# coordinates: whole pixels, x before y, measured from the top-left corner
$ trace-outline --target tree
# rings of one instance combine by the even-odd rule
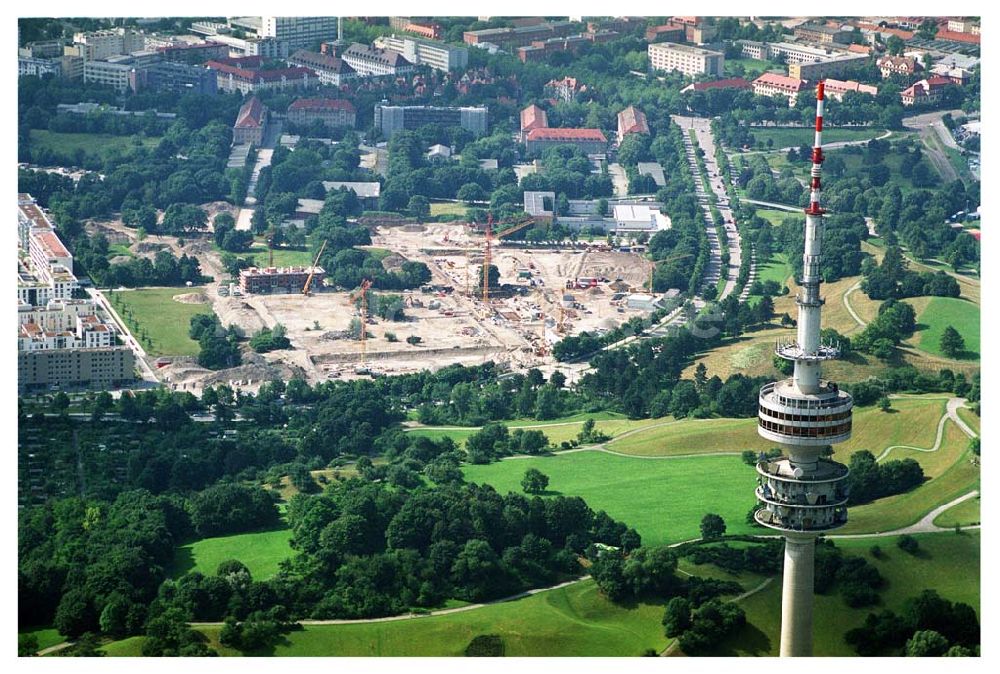
[[[533,494],[540,494],[545,491],[549,483],[549,477],[537,469],[533,468],[529,468],[525,473],[521,483],[522,488],[526,493]]]
[[[66,413],[70,405],[70,399],[66,393],[62,391],[59,391],[53,396],[51,405],[53,409],[63,415]]]
[[[906,642],[905,653],[906,657],[936,657],[943,656],[948,649],[949,645],[948,640],[938,632],[933,630],[920,630],[915,632],[911,638]]]
[[[883,396],[879,398],[878,403],[877,403],[880,410],[884,412],[889,412],[891,409],[891,402],[888,396]]]
[[[110,393],[106,391],[100,391],[95,397],[92,408],[91,416],[91,420],[96,423],[102,420],[104,416],[114,408],[114,401]]]
[[[691,624],[691,602],[685,597],[674,597],[667,604],[662,620],[665,630],[665,635],[672,638],[678,636],[689,628]]]
[[[717,538],[723,536],[726,530],[726,525],[722,517],[716,514],[708,513],[702,519],[700,525],[700,531],[703,539]]]
[[[947,356],[951,358],[958,358],[965,349],[964,339],[953,326],[948,325],[943,332],[939,344],[941,351]]]
[[[28,633],[23,634],[19,634],[18,641],[18,657],[28,657],[36,655],[39,648],[38,640],[36,635]]]
[[[430,204],[427,198],[421,195],[414,195],[409,200],[407,208],[410,214],[420,222],[429,217],[431,212],[430,208]]]
[[[902,550],[910,554],[915,554],[919,549],[919,543],[914,537],[905,534],[899,538],[896,545]]]

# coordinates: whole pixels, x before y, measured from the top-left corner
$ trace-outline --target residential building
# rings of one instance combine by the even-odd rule
[[[875,97],[878,93],[878,88],[874,86],[862,84],[853,80],[843,81],[829,78],[825,78],[825,91],[826,95],[838,101],[842,101],[844,93],[851,92],[855,92],[869,95]]]
[[[58,348],[104,348],[116,345],[115,329],[112,323],[105,323],[97,314],[97,308],[93,301],[88,299],[72,299],[56,300],[52,299],[44,305],[33,306],[26,303],[18,302],[19,350],[32,350]]]
[[[29,43],[24,47],[18,49],[18,55],[29,58],[44,59],[56,58],[63,55],[63,50],[65,45],[63,40],[48,40]]]
[[[648,49],[650,67],[655,71],[679,72],[685,75],[692,76],[705,74],[710,75],[723,76],[724,59],[723,53],[692,46],[666,42],[649,44]]]
[[[287,112],[287,117],[289,121],[302,126],[308,125],[316,121],[320,122],[329,129],[338,128],[354,128],[356,116],[355,108],[351,102],[346,100],[319,98],[304,98],[293,101],[289,106]]]
[[[117,28],[113,29],[76,33],[73,39],[74,44],[81,50],[80,54],[86,61],[105,60],[113,56],[127,54],[145,49],[144,35],[140,32],[124,28]]]
[[[520,116],[520,138],[523,143],[526,138],[528,133],[534,129],[539,128],[548,128],[547,113],[543,109],[533,103],[521,111]]]
[[[361,203],[364,210],[377,210],[379,206],[380,190],[381,185],[378,181],[368,182],[330,181],[323,181],[323,186],[327,193],[334,190],[345,189],[353,191]]]
[[[135,357],[130,348],[123,346],[96,348],[83,347],[73,348],[48,347],[21,350],[19,340],[18,363],[18,389],[23,392],[69,388],[109,389],[128,385],[135,380]]]
[[[259,70],[264,58],[259,56],[231,58],[220,61],[209,61],[205,66],[217,72],[218,89],[227,93],[237,92],[244,94],[258,91],[273,90],[283,91],[290,90],[301,90],[319,86],[320,82],[317,76],[311,69],[302,67],[293,67],[269,70]]]
[[[692,83],[680,90],[682,94],[694,91],[706,91],[710,89],[721,89],[732,88],[744,90],[752,89],[752,84],[748,81],[741,77],[731,78]]]
[[[885,55],[879,58],[876,63],[884,79],[894,75],[903,75],[909,77],[914,75],[923,68],[919,61],[913,57]]]
[[[244,294],[301,293],[307,280],[312,277],[311,290],[322,288],[325,276],[325,270],[321,267],[298,267],[270,267],[262,268],[252,267],[241,270],[239,277],[240,287]]]
[[[414,130],[426,124],[435,124],[443,126],[460,126],[478,135],[485,135],[488,127],[488,108],[484,106],[476,107],[401,106],[392,106],[378,103],[374,110],[374,127],[382,131],[385,137],[390,137],[399,130]]]
[[[931,69],[931,74],[947,78],[953,83],[957,85],[962,86],[969,82],[973,73],[969,70],[963,68],[951,67],[945,64],[936,64]]]
[[[78,80],[82,78],[84,73],[84,58],[77,56],[68,54],[59,58],[61,69],[60,75],[63,79]]]
[[[449,45],[443,42],[427,39],[405,36],[398,36],[394,35],[382,36],[375,40],[374,47],[399,53],[409,62],[415,65],[424,65],[443,72],[466,68],[468,64],[468,48]]]
[[[84,60],[84,82],[102,84],[110,86],[119,92],[135,89],[135,66],[130,63],[117,63],[106,61]]]
[[[907,106],[936,103],[940,98],[943,89],[949,86],[954,86],[951,80],[947,78],[935,75],[917,82],[901,92],[900,95],[902,105]]]
[[[515,48],[515,53],[519,60],[526,63],[544,60],[549,55],[555,52],[569,52],[576,53],[583,45],[598,42],[605,41],[608,36],[615,36],[614,32],[589,34],[552,38],[540,41],[534,41],[529,45]]]
[[[805,45],[784,42],[774,43],[769,43],[750,41],[741,41],[741,55],[745,57],[763,60],[783,59],[788,64],[820,61],[828,58],[830,54],[826,50]]]
[[[340,58],[332,54],[317,53],[304,50],[297,50],[287,60],[289,65],[309,68],[315,72],[321,84],[338,87],[357,77],[357,73],[350,65]]]
[[[961,33],[966,33],[974,35],[979,35],[980,28],[980,24],[967,18],[954,18],[947,21],[946,30],[950,32]]]
[[[587,88],[579,84],[577,79],[572,77],[567,76],[560,80],[550,80],[544,87],[545,94],[567,103],[575,101],[577,95]]]
[[[783,96],[788,99],[790,107],[794,106],[798,95],[805,87],[806,82],[800,79],[772,73],[764,73],[753,82],[753,88],[754,94],[764,96]]]
[[[414,68],[413,64],[400,53],[395,51],[379,49],[358,43],[354,43],[341,54],[341,59],[351,66],[360,76],[394,76],[412,72]]]
[[[674,42],[680,42],[685,40],[685,26],[682,24],[669,23],[661,25],[655,26],[646,29],[644,36],[647,42],[657,42],[661,41]]]
[[[266,134],[269,114],[268,108],[254,95],[240,108],[233,130],[233,145],[252,144],[260,146]]]
[[[147,88],[156,91],[165,91],[178,94],[193,93],[208,95],[215,95],[217,91],[217,72],[208,68],[178,62],[162,61],[136,72],[136,83],[138,88]]]
[[[618,142],[621,143],[626,135],[635,133],[649,135],[650,131],[648,125],[645,114],[633,106],[630,106],[618,113],[617,118],[617,132]]]
[[[165,46],[159,48],[165,60],[193,65],[198,65],[210,60],[226,59],[229,55],[229,46],[212,40],[198,43],[182,43]]]
[[[869,57],[865,54],[857,54],[850,53],[827,58],[818,62],[789,64],[788,71],[790,77],[812,81],[816,81],[827,78],[844,76],[851,70],[868,63]]]
[[[279,17],[262,17],[260,21],[260,28],[257,32],[257,36],[261,38],[272,38],[277,41],[285,43],[289,52],[299,49],[316,47],[323,41],[336,39],[338,35],[338,26],[339,20],[337,16],[311,17],[277,16]]]
[[[796,27],[793,31],[794,36],[799,39],[820,44],[831,44],[835,43],[846,44],[851,41],[851,32],[842,30],[838,27],[834,27],[820,24],[808,23]]]
[[[535,128],[527,134],[525,142],[528,155],[537,155],[542,153],[546,148],[558,145],[571,145],[576,147],[586,154],[604,154],[607,150],[608,141],[600,129],[575,128]]]
[[[42,77],[43,75],[50,74],[56,77],[61,76],[61,61],[57,58],[36,58],[28,56],[18,56],[18,77],[33,76]]]

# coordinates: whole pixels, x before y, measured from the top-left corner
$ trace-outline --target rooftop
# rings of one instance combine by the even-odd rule
[[[256,96],[252,96],[240,109],[234,127],[241,128],[256,128],[263,126],[263,118],[267,110],[261,101]]]
[[[528,133],[527,140],[532,141],[558,140],[575,141],[608,142],[601,129],[578,128],[535,128]]]
[[[289,112],[301,110],[306,111],[328,111],[343,110],[353,114],[355,111],[353,104],[349,101],[341,99],[311,98],[302,98],[294,101],[288,107]]]
[[[754,85],[759,84],[773,86],[791,91],[799,91],[804,87],[805,81],[800,79],[790,77],[774,73],[764,73],[754,81]]]
[[[547,114],[543,109],[533,103],[521,111],[520,116],[520,126],[522,131],[530,131],[536,128],[544,128],[548,127]]]

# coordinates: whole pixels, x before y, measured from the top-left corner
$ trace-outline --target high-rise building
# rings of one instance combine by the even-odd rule
[[[425,65],[434,69],[446,72],[457,69],[465,68],[468,64],[468,48],[449,45],[443,42],[433,40],[404,36],[393,35],[377,37],[373,45],[381,49],[393,51],[402,54],[405,59],[415,65]]]
[[[792,378],[767,384],[760,389],[758,434],[788,450],[786,456],[770,460],[762,455],[756,469],[760,476],[756,493],[759,506],[755,513],[756,522],[781,532],[785,539],[780,656],[811,656],[815,544],[817,536],[847,523],[848,467],[824,456],[826,448],[851,438],[853,397],[832,382],[821,378],[821,362],[839,357],[839,345],[821,343],[821,308],[824,302],[820,295],[823,224],[824,210],[820,208],[824,82],[817,85],[817,113],[810,186],[810,203],[806,215],[802,278],[796,302],[798,307],[797,340],[777,344],[775,354],[795,364]]]
[[[485,135],[488,127],[488,108],[484,106],[476,107],[403,106],[392,106],[379,104],[374,107],[374,124],[387,138],[401,130],[414,130],[426,124],[436,124],[444,126],[461,126],[477,135]]]
[[[301,17],[282,16],[278,17],[261,17],[259,37],[266,38],[273,38],[287,44],[289,51],[317,46],[323,41],[336,39],[338,32],[338,17],[334,16],[318,17]]]

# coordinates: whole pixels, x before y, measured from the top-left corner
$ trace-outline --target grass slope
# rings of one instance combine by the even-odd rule
[[[973,524],[977,524],[981,522],[981,505],[979,496],[969,499],[945,511],[934,520],[934,524],[941,527],[953,527],[957,525],[964,526]]]
[[[605,510],[614,518],[624,521],[639,532],[645,545],[658,545],[698,538],[700,520],[708,511],[720,514],[727,522],[729,533],[748,533],[750,529],[743,520],[753,500],[754,471],[735,456],[709,456],[671,460],[648,460],[619,456],[597,451],[583,451],[549,457],[510,459],[487,465],[465,466],[464,471],[467,481],[492,485],[502,494],[510,491],[521,492],[520,482],[528,468],[537,468],[550,478],[548,493],[582,497],[595,510]]]
[[[808,126],[799,128],[755,128],[751,130],[756,141],[766,143],[769,139],[773,141],[773,148],[796,147],[804,145],[811,145],[814,139],[814,130]],[[884,134],[884,129],[862,128],[823,128],[823,142],[828,143],[868,140]]]
[[[114,293],[115,302],[114,307],[136,337],[151,356],[170,355],[174,356],[197,355],[199,351],[198,343],[188,336],[191,317],[200,314],[212,314],[211,304],[191,304],[178,302],[172,299],[175,295],[203,291],[204,287],[182,288],[173,287],[169,288],[144,288]],[[125,313],[126,307],[131,309],[133,316],[131,320]],[[140,331],[144,328],[149,335],[143,340]]]
[[[135,145],[140,137],[131,135],[121,136],[106,134],[76,133],[63,133],[37,129],[32,129],[30,133],[30,141],[32,146],[39,149],[45,148],[62,155],[68,155],[73,156],[79,149],[89,155],[94,155],[103,158],[116,151],[126,151]],[[159,143],[160,138],[153,138],[141,137],[140,143],[148,149],[154,149]]]
[[[965,343],[965,351],[962,355],[962,359],[978,360],[980,350],[980,309],[977,305],[961,299],[940,297],[909,299],[917,311],[918,330],[915,335],[916,342],[920,349],[941,357],[945,357],[940,348],[940,339],[946,327],[950,325],[961,335]]]
[[[190,571],[197,571],[207,576],[215,575],[217,568],[221,562],[235,558],[247,566],[255,580],[264,580],[276,574],[279,569],[279,563],[294,554],[289,545],[292,530],[285,528],[272,530],[203,539],[177,548],[171,572],[172,576],[178,577]]]
[[[42,650],[61,643],[66,640],[54,627],[38,627],[20,630],[18,635],[31,634],[35,636],[38,642],[38,650]]]

